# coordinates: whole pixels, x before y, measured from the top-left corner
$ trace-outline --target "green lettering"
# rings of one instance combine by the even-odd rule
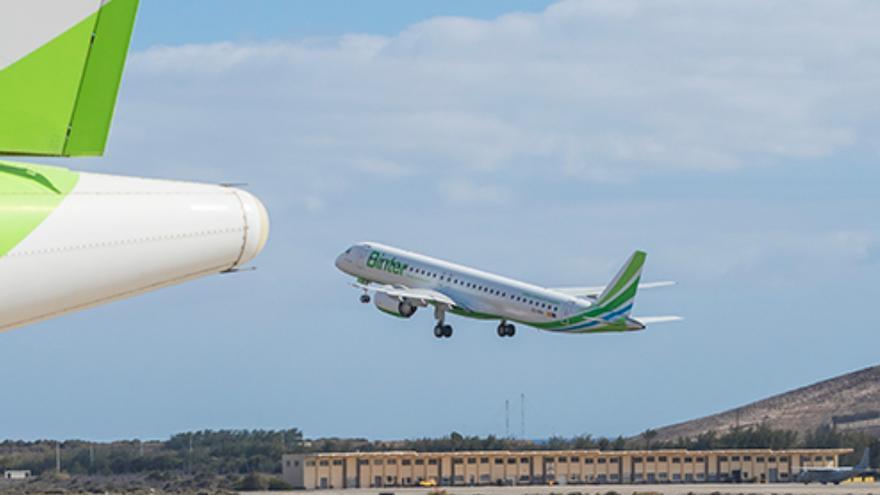
[[[375,268],[380,257],[380,253],[377,251],[373,251],[370,255],[367,262],[367,266],[371,268]]]
[[[367,267],[385,271],[400,275],[408,268],[408,265],[403,263],[392,257],[386,257],[377,251],[372,251],[366,263]]]

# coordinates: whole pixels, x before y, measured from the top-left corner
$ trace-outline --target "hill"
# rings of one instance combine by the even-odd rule
[[[775,430],[791,430],[804,434],[824,426],[834,426],[840,431],[863,433],[875,436],[880,435],[880,366],[874,366],[826,380],[720,413],[693,420],[656,429],[656,441],[673,441],[679,438],[692,438],[711,431],[725,432],[737,427],[746,427],[764,425]]]

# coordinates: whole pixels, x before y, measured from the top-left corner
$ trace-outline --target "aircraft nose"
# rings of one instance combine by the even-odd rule
[[[336,258],[335,262],[335,266],[341,271],[346,272],[346,261],[347,263],[346,253],[342,253]]]

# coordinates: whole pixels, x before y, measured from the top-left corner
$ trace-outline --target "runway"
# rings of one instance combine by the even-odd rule
[[[428,495],[432,493],[445,493],[449,495],[601,495],[612,493],[623,495],[741,495],[802,495],[825,494],[880,494],[880,484],[860,483],[833,485],[809,484],[811,485],[778,483],[770,484],[674,484],[652,485],[571,485],[567,486],[455,487],[427,488],[407,488],[316,490],[308,491],[317,495]],[[290,495],[302,495],[303,491],[285,492]],[[265,492],[265,495],[278,495],[283,492]]]

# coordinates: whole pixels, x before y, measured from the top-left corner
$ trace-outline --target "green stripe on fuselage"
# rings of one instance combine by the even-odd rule
[[[630,287],[620,294],[612,301],[604,305],[596,305],[577,315],[559,320],[543,323],[535,323],[531,325],[541,329],[550,330],[558,329],[587,321],[598,317],[603,314],[608,313],[620,308],[634,297],[638,288],[640,276],[632,280]]]
[[[490,320],[501,320],[505,318],[492,314],[475,312],[456,307],[454,307],[447,310],[452,313],[457,315],[475,319]]]
[[[73,189],[79,178],[79,174],[64,168],[0,161],[0,256],[4,256],[23,240],[52,213]]]

